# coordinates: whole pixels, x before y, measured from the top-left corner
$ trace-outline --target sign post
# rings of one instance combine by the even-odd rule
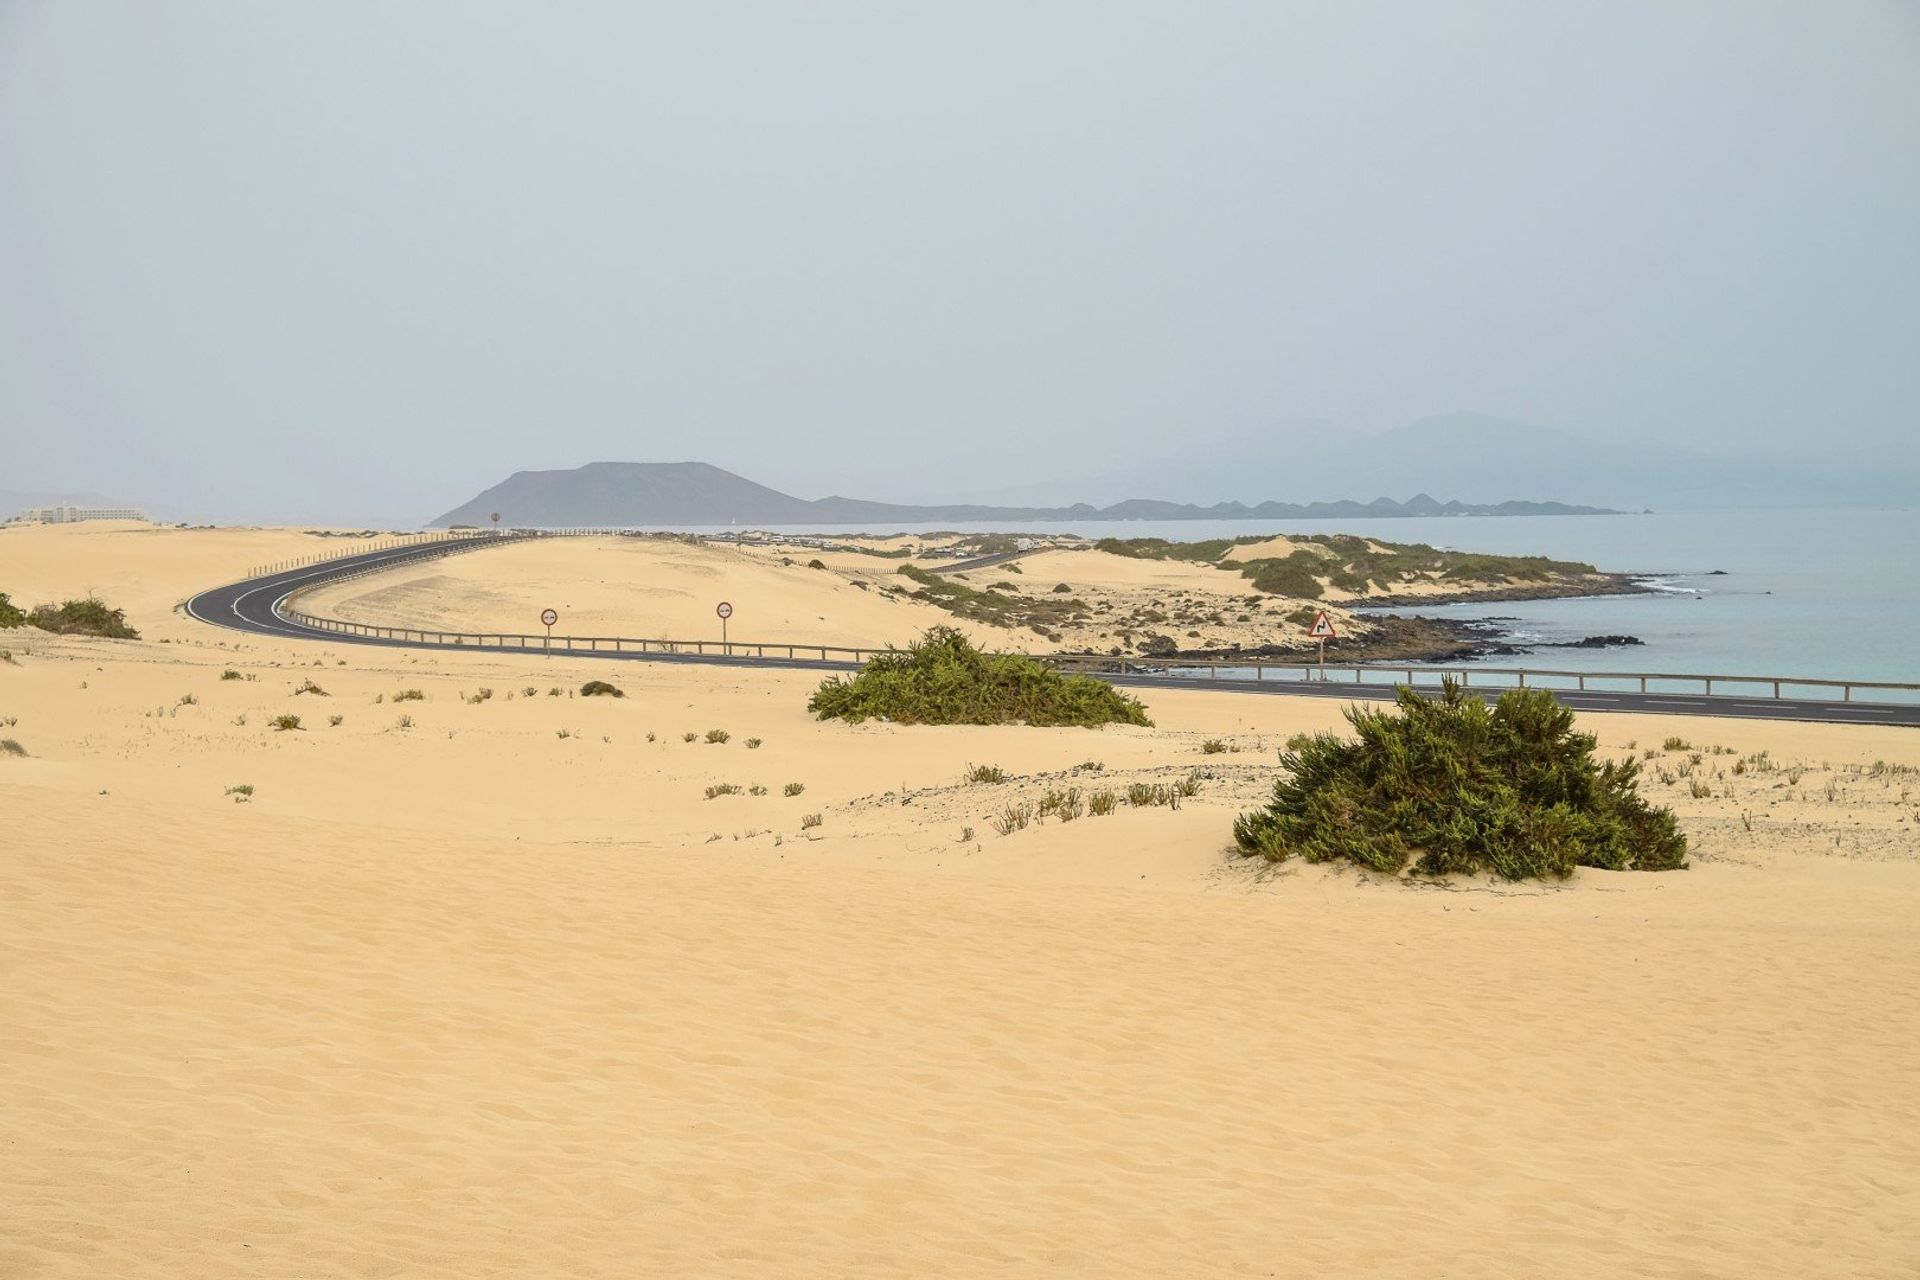
[[[1322,608],[1309,629],[1309,635],[1319,641],[1319,654],[1318,659],[1319,669],[1318,678],[1324,682],[1325,645],[1328,638],[1337,637],[1337,632],[1328,613]]]
[[[546,656],[551,657],[551,631],[553,626],[558,620],[557,612],[550,607],[542,611],[540,619],[546,628]]]
[[[727,620],[732,616],[733,608],[730,602],[722,601],[716,606],[716,613],[721,621],[723,651],[730,653],[727,638]]]

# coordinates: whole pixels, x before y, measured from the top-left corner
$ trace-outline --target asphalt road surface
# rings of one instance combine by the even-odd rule
[[[292,591],[346,576],[451,554],[467,554],[513,541],[516,535],[421,544],[353,555],[210,589],[187,600],[186,611],[200,621],[252,634],[380,647],[446,649],[447,645],[390,637],[362,636],[323,630],[287,620],[276,611],[281,601]],[[1704,695],[1553,689],[1554,696],[1565,705],[1580,710],[1692,715],[1815,722],[1920,726],[1920,705],[1813,699],[1777,699],[1735,695]],[[1392,684],[1145,674],[1101,675],[1111,683],[1132,689],[1177,689],[1381,701],[1396,697]],[[565,652],[567,657],[622,661],[673,662],[753,668],[790,668],[829,672],[855,670],[856,663],[748,656],[575,649]],[[538,643],[486,647],[486,652],[542,656],[548,651]],[[1497,697],[1498,689],[1476,689],[1471,691]]]

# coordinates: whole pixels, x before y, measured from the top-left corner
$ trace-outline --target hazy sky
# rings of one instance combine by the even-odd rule
[[[890,4],[81,3],[0,1],[0,489],[81,488],[213,514],[392,520],[433,516],[513,470],[606,460],[709,460],[798,493],[929,499],[1047,486],[1063,499],[1108,464],[1319,418],[1377,431],[1438,411],[1477,410],[1593,436],[1691,440],[1705,448],[1789,452],[1802,442],[1905,443],[1920,426],[1920,5],[1869,0],[1608,3]],[[1275,475],[1239,495],[1307,499]]]

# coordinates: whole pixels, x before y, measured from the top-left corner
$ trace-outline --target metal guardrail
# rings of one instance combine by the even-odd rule
[[[1085,654],[1035,656],[1063,671],[1122,678],[1185,675],[1197,682],[1238,681],[1325,684],[1344,674],[1344,683],[1434,686],[1449,678],[1470,689],[1534,688],[1605,692],[1696,694],[1707,698],[1738,697],[1856,702],[1856,691],[1908,695],[1893,705],[1920,701],[1920,684],[1810,677],[1651,672],[1606,672],[1475,666],[1336,664],[1256,658],[1135,658]],[[276,603],[274,612],[285,621],[332,634],[456,649],[568,654],[603,653],[668,656],[768,659],[847,667],[897,649],[805,644],[787,641],[725,641],[475,632],[367,624],[309,614],[292,607],[295,599],[315,589],[390,570],[411,560],[465,552],[541,534],[518,531],[496,535],[487,530],[477,535],[456,535],[420,545],[420,556],[388,560],[299,585]]]
[[[1528,688],[1679,693],[1696,692],[1705,697],[1737,696],[1805,699],[1809,690],[1839,690],[1839,702],[1854,702],[1854,690],[1881,690],[1920,695],[1920,684],[1804,677],[1654,672],[1606,672],[1476,666],[1438,666],[1375,664],[1326,664],[1250,659],[1117,658],[1094,655],[1058,655],[1049,660],[1063,669],[1103,675],[1151,675],[1190,671],[1218,681],[1223,673],[1251,671],[1250,679],[1259,682],[1268,679],[1326,683],[1330,673],[1346,673],[1349,683],[1437,684],[1449,678],[1468,688]]]
[[[408,535],[397,535],[333,552],[322,552],[302,557],[296,557],[252,567],[247,571],[246,578],[260,577],[335,560],[344,560],[398,547],[421,546],[439,547],[451,541],[465,541],[484,538],[490,540],[498,536],[491,531],[439,531]]]

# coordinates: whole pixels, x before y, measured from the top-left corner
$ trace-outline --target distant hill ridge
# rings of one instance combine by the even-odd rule
[[[934,505],[895,504],[834,496],[815,500],[796,498],[703,462],[643,463],[598,462],[570,470],[520,471],[431,522],[433,526],[488,525],[497,511],[502,525],[551,528],[584,527],[874,523],[875,527],[928,522],[1236,519],[1619,514],[1608,509],[1551,502],[1506,501],[1493,504],[1443,503],[1422,492],[1401,503],[1382,496],[1371,501],[1219,503],[1208,506],[1133,498],[1100,508],[1083,502],[1065,507],[1014,507],[968,504]]]

